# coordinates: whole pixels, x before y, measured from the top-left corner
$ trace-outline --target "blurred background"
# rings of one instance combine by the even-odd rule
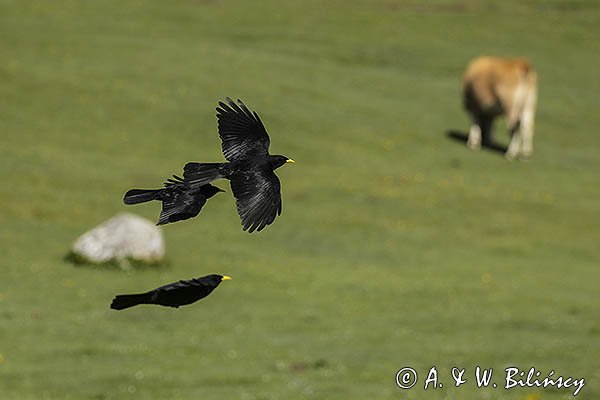
[[[0,391],[2,399],[571,399],[573,389],[478,389],[473,381],[454,389],[449,373],[455,365],[471,371],[478,365],[500,373],[509,365],[587,379],[578,399],[599,399],[600,310],[599,127],[600,5],[594,1],[260,1],[0,1],[0,244]],[[132,187],[156,187],[188,161],[222,161],[214,108],[226,96],[240,98],[260,114],[271,136],[271,153],[293,157],[298,163],[277,170],[282,183],[283,213],[271,227],[251,235],[242,232],[228,183],[216,183],[229,192],[210,200],[198,218],[164,227],[168,265],[126,270],[74,265],[63,260],[77,236],[122,211],[134,212],[155,221],[161,205],[152,203],[131,208],[122,205],[123,192]],[[507,162],[500,151],[473,152],[447,134],[451,131],[467,132],[470,123],[461,103],[461,76],[469,59],[482,54],[527,57],[540,75],[534,158],[527,162]],[[182,309],[142,306],[118,313],[108,308],[114,294],[144,291],[166,283],[213,273],[234,277],[202,302]],[[395,385],[395,372],[408,365],[421,373],[436,365],[444,388],[423,391],[423,375],[415,388],[404,392]],[[508,142],[504,121],[497,122],[493,139],[504,147]]]

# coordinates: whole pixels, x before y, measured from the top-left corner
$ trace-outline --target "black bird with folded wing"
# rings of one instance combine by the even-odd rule
[[[157,200],[162,202],[162,208],[157,225],[161,225],[191,218],[197,216],[208,199],[212,197],[219,192],[224,192],[223,190],[210,184],[206,184],[198,187],[192,187],[181,178],[173,174],[173,178],[169,178],[162,189],[132,189],[127,192],[124,197],[124,203],[128,205],[143,203],[148,201]]]
[[[212,274],[204,277],[184,281],[183,280],[166,285],[144,293],[134,294],[117,295],[113,300],[110,307],[116,310],[121,310],[141,304],[154,304],[176,308],[180,306],[193,303],[209,295],[222,281],[231,279],[230,277],[216,274]]]

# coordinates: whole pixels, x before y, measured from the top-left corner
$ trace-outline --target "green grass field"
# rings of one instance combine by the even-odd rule
[[[554,400],[572,398],[573,389],[531,388],[476,388],[473,375],[474,367],[494,368],[494,381],[503,386],[503,369],[512,366],[587,380],[578,399],[600,399],[600,144],[599,125],[600,4],[593,1],[426,2],[381,0],[279,2],[207,1],[0,1],[0,249],[0,399],[501,399]],[[214,106],[226,96],[239,97],[260,114],[271,136],[271,151],[292,157],[298,162],[277,171],[283,183],[283,214],[274,224],[258,234],[242,233],[230,189],[209,202],[198,219],[164,227],[169,266],[131,271],[75,266],[62,260],[74,240],[86,230],[122,211],[132,211],[155,221],[160,205],[151,204],[128,208],[120,200],[130,187],[156,187],[188,161],[221,161]],[[472,152],[446,132],[468,130],[468,118],[461,109],[460,78],[468,59],[481,54],[528,56],[539,72],[540,90],[533,158],[527,162],[507,162],[498,151]],[[118,312],[108,309],[113,295],[217,272],[234,277],[203,302],[179,310],[146,306]],[[395,372],[410,365],[421,375],[417,387],[404,391],[395,386]],[[444,388],[422,390],[429,367],[437,366]],[[452,367],[466,368],[467,383],[456,389],[449,375]],[[500,122],[494,138],[504,146],[509,140]]]

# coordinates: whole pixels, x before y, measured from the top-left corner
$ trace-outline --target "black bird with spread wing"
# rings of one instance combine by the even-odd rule
[[[124,199],[125,204],[135,204],[152,200],[163,200],[163,211],[160,218],[163,223],[173,222],[196,216],[207,199],[220,190],[210,185],[212,181],[222,178],[229,179],[235,198],[243,229],[250,232],[259,231],[273,222],[277,215],[281,214],[282,207],[280,181],[273,171],[287,163],[294,163],[293,159],[280,155],[269,155],[270,138],[257,112],[250,111],[239,98],[236,103],[227,97],[227,104],[220,102],[217,108],[218,128],[222,144],[222,150],[227,162],[221,163],[206,163],[190,162],[185,165],[183,179],[170,180],[165,184],[165,188],[154,191],[133,189],[127,192]],[[166,206],[165,198],[170,199],[168,203],[176,206]],[[199,196],[200,202],[194,199]],[[162,194],[156,194],[162,190]]]
[[[116,310],[121,310],[141,304],[154,304],[176,308],[180,306],[193,303],[209,295],[222,281],[231,279],[231,277],[214,274],[198,278],[185,281],[183,280],[160,287],[145,293],[135,294],[117,295],[113,300],[110,307]]]

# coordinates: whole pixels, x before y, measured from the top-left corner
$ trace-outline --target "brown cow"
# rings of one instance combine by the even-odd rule
[[[494,117],[505,116],[511,140],[504,157],[511,160],[518,156],[525,158],[529,157],[533,151],[533,135],[534,119],[537,97],[537,74],[526,59],[509,59],[489,57],[480,57],[471,61],[466,70],[463,81],[463,88],[464,106],[471,116],[473,121],[470,129],[467,144],[470,149],[479,149],[483,139],[484,145],[489,142],[490,130]]]

